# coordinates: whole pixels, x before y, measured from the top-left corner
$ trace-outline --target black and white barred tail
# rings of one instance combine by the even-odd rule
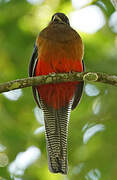
[[[46,141],[48,158],[48,162],[49,170],[54,173],[58,173],[67,174],[68,169],[67,150],[67,141],[68,127],[69,117],[71,109],[70,105],[68,105],[65,107],[58,109],[57,110],[50,107],[47,107],[41,100],[41,107],[44,113],[45,129],[46,133]]]

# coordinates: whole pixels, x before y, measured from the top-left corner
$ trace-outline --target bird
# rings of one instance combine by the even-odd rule
[[[46,142],[48,161],[48,167],[51,173],[56,173],[67,174],[68,170],[68,164],[67,145],[68,127],[70,115],[71,110],[74,110],[78,104],[81,98],[83,90],[84,83],[83,81],[77,82],[79,81],[68,82],[54,83],[40,85],[36,86],[32,86],[33,95],[36,102],[39,108],[43,111],[44,117],[45,130]],[[29,76],[31,77],[38,76],[47,75],[55,73],[61,73],[84,72],[84,61],[83,63],[84,46],[82,40],[80,36],[70,25],[69,19],[64,13],[58,12],[53,15],[50,22],[47,27],[44,28],[39,34],[36,39],[32,56],[30,61],[29,68]]]

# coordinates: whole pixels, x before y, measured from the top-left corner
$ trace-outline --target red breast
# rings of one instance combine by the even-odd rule
[[[80,72],[84,71],[83,70],[82,62],[83,52],[83,44],[81,39],[78,33],[69,26],[67,26],[64,24],[56,24],[50,23],[47,28],[46,28],[42,31],[38,37],[36,42],[38,49],[38,61],[36,66],[35,73],[36,76],[41,75],[46,75],[50,73],[61,73],[73,71]],[[48,105],[52,106],[57,109],[69,102],[72,98],[75,90],[76,84],[78,84],[78,82],[69,82],[65,83],[53,84],[46,85],[42,85],[38,87],[39,92],[40,96]]]

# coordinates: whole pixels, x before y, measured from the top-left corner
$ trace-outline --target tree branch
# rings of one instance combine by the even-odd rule
[[[106,83],[112,85],[117,86],[117,76],[115,75],[111,75],[104,73],[86,72],[79,73],[77,72],[72,72],[74,73],[69,73],[55,74],[51,74],[46,76],[30,77],[22,79],[18,79],[13,81],[10,81],[5,83],[1,83],[0,86],[0,93],[1,93],[17,89],[24,88],[32,86],[37,86],[42,84],[55,83],[65,82],[72,81],[82,81],[84,80],[92,82],[99,82]]]

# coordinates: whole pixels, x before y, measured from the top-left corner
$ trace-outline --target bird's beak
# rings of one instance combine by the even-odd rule
[[[63,22],[61,18],[57,15],[55,15],[53,19],[54,20],[52,21],[57,20],[61,22]]]

